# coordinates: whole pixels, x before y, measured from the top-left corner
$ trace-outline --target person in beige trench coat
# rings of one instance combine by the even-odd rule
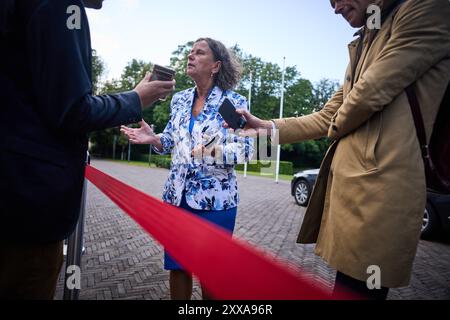
[[[426,187],[423,163],[412,115],[405,91],[406,87],[414,83],[424,120],[428,140],[431,135],[433,124],[450,76],[450,4],[448,0],[407,0],[400,3],[394,0],[375,1],[363,0],[330,0],[337,14],[341,14],[354,27],[362,27],[358,33],[359,37],[349,44],[350,62],[345,75],[345,82],[321,111],[302,117],[265,121],[257,118],[247,112],[239,112],[247,118],[248,124],[243,134],[249,134],[252,129],[276,129],[280,143],[291,143],[328,136],[332,142],[325,157],[298,236],[298,243],[317,243],[315,252],[338,271],[335,291],[339,284],[357,291],[365,297],[386,299],[388,288],[407,286],[410,280],[412,266],[419,240],[423,214],[426,203]],[[369,28],[366,22],[366,10],[373,1],[382,9],[384,22],[379,30]],[[366,283],[371,274],[371,266],[379,267],[382,290],[370,291]]]

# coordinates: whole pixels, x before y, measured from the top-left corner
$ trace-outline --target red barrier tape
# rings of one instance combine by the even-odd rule
[[[241,240],[233,239],[225,232],[208,222],[173,206],[151,197],[113,178],[90,166],[86,167],[86,178],[103,192],[122,209],[128,214],[170,252],[173,257],[188,271],[196,275],[211,295],[217,299],[232,300],[267,300],[328,299],[331,297],[318,285],[314,285],[293,272],[287,269],[280,263],[266,257]]]

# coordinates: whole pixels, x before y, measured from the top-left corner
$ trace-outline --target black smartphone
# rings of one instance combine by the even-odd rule
[[[172,69],[158,65],[154,65],[151,78],[150,77],[150,81],[156,81],[154,80],[165,81],[170,81],[174,78],[176,71]]]
[[[236,111],[236,109],[232,102],[227,98],[226,97],[219,109],[219,112],[224,120],[226,121],[229,127],[235,130],[238,129],[242,129],[246,126],[246,121],[243,116],[239,115]]]

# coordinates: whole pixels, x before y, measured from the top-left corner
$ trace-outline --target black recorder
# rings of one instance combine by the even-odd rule
[[[150,77],[150,81],[172,81],[174,78],[176,71],[172,69],[158,65],[154,65],[151,78]]]
[[[242,116],[236,112],[236,108],[230,100],[226,98],[223,102],[219,109],[219,112],[222,117],[227,123],[229,127],[235,130],[238,129],[243,129],[246,125],[246,121],[243,116]]]

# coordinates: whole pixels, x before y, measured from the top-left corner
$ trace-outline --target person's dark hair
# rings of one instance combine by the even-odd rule
[[[219,71],[215,76],[215,84],[223,90],[227,90],[232,89],[237,85],[241,77],[242,67],[239,61],[235,55],[231,50],[227,49],[225,45],[219,41],[209,38],[200,38],[194,42],[197,43],[202,41],[206,41],[213,54],[215,61],[222,61],[221,67]]]

